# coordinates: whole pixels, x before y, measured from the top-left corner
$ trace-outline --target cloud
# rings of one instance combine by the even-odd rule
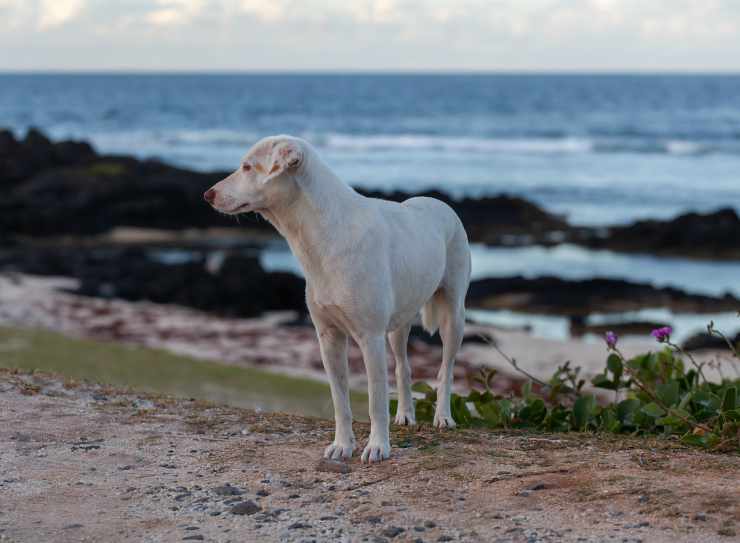
[[[584,70],[592,68],[626,70],[633,69],[740,70],[740,0],[125,0],[0,0],[0,69],[21,66],[68,66],[110,69],[114,66],[183,69],[407,69],[499,69],[514,70],[549,69]]]
[[[79,14],[84,5],[83,0],[42,0],[40,4],[40,13],[38,24],[40,29],[47,29],[53,27],[59,26],[71,20]]]
[[[285,19],[287,13],[286,11],[287,3],[280,0],[267,1],[261,0],[242,0],[239,4],[240,10],[261,20],[268,22],[273,22]]]
[[[155,0],[156,9],[146,14],[145,19],[148,23],[158,26],[180,25],[191,22],[200,14],[204,6],[204,0]]]

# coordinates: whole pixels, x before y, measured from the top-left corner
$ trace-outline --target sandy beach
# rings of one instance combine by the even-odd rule
[[[75,279],[18,275],[0,276],[0,325],[43,328],[72,336],[142,345],[219,363],[261,368],[289,375],[326,380],[313,327],[288,324],[296,317],[291,312],[275,313],[252,319],[224,318],[178,306],[120,300],[106,300],[75,295],[64,291],[76,287]],[[589,378],[603,370],[607,354],[604,343],[596,339],[558,341],[534,337],[524,330],[512,330],[468,324],[465,337],[475,340],[492,335],[501,349],[535,377],[546,381],[558,366],[570,361],[572,366],[580,366],[584,377]],[[455,384],[458,390],[466,390],[480,368],[496,368],[504,376],[503,385],[510,379],[514,382],[523,379],[504,358],[488,345],[476,341],[464,342],[455,369]],[[433,382],[441,359],[441,347],[411,338],[410,357],[414,379]],[[717,362],[729,376],[738,374],[737,363],[723,351],[707,351],[696,354],[698,361]],[[353,344],[350,349],[351,384],[361,391],[367,383],[359,349]],[[659,348],[655,341],[645,340],[625,340],[620,347],[627,357]],[[706,371],[709,378],[720,378],[715,364]]]

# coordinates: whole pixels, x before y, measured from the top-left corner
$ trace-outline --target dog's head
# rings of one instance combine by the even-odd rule
[[[204,193],[204,199],[217,210],[226,214],[236,214],[270,209],[288,203],[295,197],[299,188],[293,176],[303,167],[306,150],[302,141],[291,136],[273,136],[261,140],[248,151],[237,170]]]

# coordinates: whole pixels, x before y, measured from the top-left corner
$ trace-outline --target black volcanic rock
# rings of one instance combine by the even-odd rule
[[[575,316],[570,319],[569,331],[572,337],[580,337],[588,334],[592,334],[603,337],[608,332],[615,332],[618,336],[635,335],[648,336],[652,330],[666,326],[670,326],[670,322],[640,321],[641,320],[608,322],[597,324],[588,324],[582,316]]]
[[[203,200],[202,194],[219,176],[184,171],[153,161],[139,161],[130,158],[114,157],[102,157],[81,166],[52,168],[36,175],[19,185],[0,205],[0,230],[27,236],[40,237],[62,235],[88,236],[103,233],[117,226],[131,226],[166,229],[201,228],[213,226],[235,226],[237,221],[214,212]],[[263,222],[254,224],[267,229]]]
[[[573,281],[552,277],[544,277],[533,279],[518,277],[492,278],[473,281],[468,292],[467,303],[469,307],[488,309],[506,309],[525,312],[573,316],[583,316],[593,313],[610,313],[630,311],[648,307],[664,307],[678,312],[699,313],[712,313],[737,310],[740,306],[740,300],[728,294],[718,297],[690,294],[675,288],[658,288],[650,285],[615,279],[596,279]]]
[[[91,248],[69,247],[38,248],[25,247],[0,253],[0,271],[15,271],[32,274],[74,277],[80,281],[80,286],[76,293],[93,297],[118,298],[134,301],[145,300],[160,303],[178,304],[223,315],[244,317],[255,316],[269,310],[295,310],[302,314],[306,313],[305,300],[305,281],[299,277],[285,272],[269,273],[263,270],[256,256],[228,255],[218,270],[209,271],[206,265],[206,253],[196,254],[186,263],[166,264],[157,259],[158,249],[106,247]]]
[[[0,130],[0,183],[5,192],[0,202],[0,236],[4,240],[14,237],[91,236],[122,226],[177,230],[189,228],[233,227],[275,232],[268,223],[251,214],[240,219],[241,224],[212,210],[202,199],[203,192],[227,174],[223,172],[201,173],[170,166],[155,160],[140,161],[130,157],[97,155],[90,145],[84,142],[65,141],[54,143],[37,130],[31,129],[23,140],[18,140],[8,130]],[[367,196],[402,201],[414,196],[429,196],[444,201],[458,213],[471,241],[495,245],[552,245],[566,241],[593,248],[717,259],[740,259],[740,219],[735,211],[729,208],[706,214],[689,213],[668,221],[639,221],[631,225],[606,228],[572,227],[563,219],[521,198],[504,195],[491,197],[455,199],[439,191],[411,194],[397,191],[389,193],[359,190]]]
[[[682,343],[682,348],[687,351],[694,351],[706,349],[717,350],[729,350],[729,347],[724,339],[707,333],[708,332],[701,332],[691,336]],[[728,340],[734,345],[736,349],[740,350],[740,331],[733,337],[728,337]]]
[[[200,173],[170,166],[157,161],[140,161],[130,157],[116,156],[98,156],[88,143],[67,141],[53,143],[40,132],[32,129],[22,141],[17,141],[9,131],[0,131],[0,179],[12,186],[0,203],[0,232],[22,236],[43,237],[63,235],[89,236],[102,233],[121,226],[173,229],[238,226],[235,220],[216,213],[203,201],[202,193],[227,174],[222,172]],[[492,244],[511,243],[511,235],[527,236],[528,241],[544,240],[550,231],[568,229],[565,221],[520,198],[502,196],[456,200],[439,191],[430,191],[421,195],[435,197],[449,204],[460,216],[472,240]],[[400,192],[386,193],[361,191],[368,196],[401,201],[417,195]],[[248,216],[243,221],[252,228],[271,231],[269,223]]]
[[[4,157],[9,156],[16,153],[20,144],[16,141],[14,134],[10,130],[4,129],[0,129],[0,157]]]
[[[570,229],[567,222],[562,218],[547,212],[536,205],[521,198],[504,195],[490,197],[455,199],[440,191],[429,191],[414,195],[398,191],[389,193],[359,190],[362,194],[372,197],[386,199],[399,202],[414,196],[424,196],[436,198],[450,205],[460,217],[471,241],[495,245],[523,244],[521,238],[528,243],[539,242],[549,242],[549,234]],[[520,241],[513,239],[518,237]]]
[[[626,226],[617,226],[609,228],[605,236],[594,235],[594,231],[589,230],[581,231],[574,241],[595,248],[604,248],[620,251],[693,256],[702,258],[721,259],[740,259],[740,218],[733,208],[724,208],[708,214],[687,213],[668,221],[642,220]]]
[[[39,173],[54,167],[84,164],[94,159],[96,155],[92,147],[87,142],[65,141],[54,143],[38,130],[31,128],[23,140],[18,141],[10,130],[0,130],[0,180],[3,184],[4,188],[8,185],[14,185]]]

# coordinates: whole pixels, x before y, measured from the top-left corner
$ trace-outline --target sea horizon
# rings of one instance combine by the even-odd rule
[[[740,70],[677,70],[671,69],[659,70],[627,69],[622,70],[602,69],[536,69],[528,70],[492,69],[470,70],[448,69],[340,69],[244,69],[240,68],[226,69],[182,69],[128,68],[79,68],[61,69],[57,68],[39,69],[0,69],[0,76],[9,75],[186,75],[190,76],[205,75],[308,75],[349,75],[394,76],[398,75],[447,76],[561,76],[584,77],[600,76],[609,77],[614,76],[661,77],[665,76],[688,77],[740,77]]]

